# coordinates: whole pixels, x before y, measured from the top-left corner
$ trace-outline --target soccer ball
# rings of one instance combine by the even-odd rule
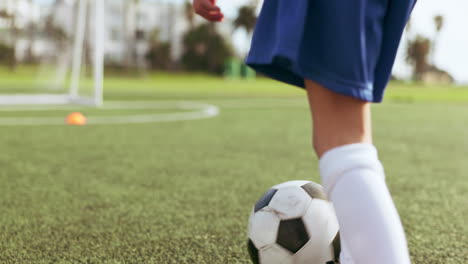
[[[291,181],[274,186],[263,195],[254,206],[249,220],[248,237],[248,249],[252,262],[256,264],[314,264],[339,263],[340,245],[338,222],[332,204],[328,201],[321,185],[308,181]]]

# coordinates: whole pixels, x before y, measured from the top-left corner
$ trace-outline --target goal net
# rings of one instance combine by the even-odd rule
[[[103,101],[104,38],[105,30],[105,0],[56,0],[52,1],[32,0],[1,0],[0,5],[0,105],[57,104],[79,104],[100,106]]]

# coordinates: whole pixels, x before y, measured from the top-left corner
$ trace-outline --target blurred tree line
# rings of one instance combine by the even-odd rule
[[[234,49],[218,30],[216,24],[204,22],[196,24],[196,17],[191,2],[187,0],[183,7],[184,18],[188,26],[183,35],[181,44],[183,48],[180,58],[176,59],[172,57],[174,47],[171,39],[162,41],[160,29],[156,28],[145,40],[148,45],[147,53],[142,56],[144,62],[139,61],[137,50],[137,43],[140,39],[142,34],[137,26],[136,8],[140,4],[140,0],[126,0],[124,6],[124,31],[125,52],[124,59],[119,67],[131,71],[145,65],[151,70],[168,71],[200,71],[222,75],[225,63],[229,58],[235,56]],[[425,81],[428,72],[446,73],[436,67],[434,60],[435,48],[444,25],[444,18],[440,15],[433,17],[436,34],[432,40],[420,34],[410,34],[412,29],[409,22],[407,29],[406,62],[412,67],[412,79],[418,81]],[[29,39],[29,46],[24,61],[32,64],[38,59],[34,57],[33,46],[36,36],[37,26],[34,22],[20,30],[16,25],[16,19],[15,14],[10,13],[5,9],[0,9],[0,19],[8,22],[8,34],[1,34],[8,37],[0,37],[0,63],[14,69],[17,63],[15,53],[15,41],[20,36]],[[240,7],[236,18],[232,22],[232,31],[242,29],[251,37],[257,18],[256,9],[259,0],[252,0],[247,4]],[[53,17],[47,18],[43,27],[44,35],[48,38],[57,46],[69,44],[73,36],[69,36],[58,26],[53,23]],[[84,57],[86,61],[91,61],[91,49],[89,41],[85,41]],[[175,19],[180,18],[173,18],[168,24],[169,35],[173,35]],[[54,6],[59,4],[64,0],[55,0]],[[26,0],[32,5],[34,0]]]
[[[223,73],[225,61],[236,55],[234,49],[226,39],[218,30],[215,24],[206,22],[197,23],[191,1],[186,1],[184,5],[184,18],[188,25],[187,31],[183,33],[182,42],[183,49],[180,58],[174,59],[172,55],[174,46],[172,40],[161,40],[161,28],[155,28],[144,40],[149,48],[143,56],[137,55],[137,44],[145,33],[138,28],[136,10],[141,0],[127,0],[122,3],[124,21],[122,31],[125,50],[124,59],[118,63],[112,62],[110,66],[128,71],[140,70],[143,65],[152,70],[173,71],[200,71],[210,73],[219,74]],[[16,13],[0,7],[0,18],[5,26],[0,28],[0,63],[14,69],[18,62],[16,47],[19,39],[28,40],[29,45],[25,55],[21,59],[21,63],[37,63],[38,59],[34,53],[34,44],[37,37],[46,38],[49,42],[57,47],[61,47],[72,44],[73,36],[68,34],[58,25],[54,21],[54,10],[65,1],[55,0],[51,7],[52,11],[39,25],[35,22],[31,22],[26,26],[18,27]],[[258,0],[253,0],[250,4],[240,7],[239,13],[232,26],[234,30],[243,29],[250,34],[253,30],[256,20],[255,8]],[[88,35],[85,40],[85,45],[83,55],[86,64],[91,62],[92,49]],[[173,25],[178,18],[173,18],[168,24],[169,35],[173,35]],[[26,0],[32,9],[34,0]],[[74,10],[78,10],[78,1],[74,1]],[[144,61],[139,61],[140,56]],[[90,13],[88,9],[88,19]]]
[[[63,27],[57,24],[52,15],[47,16],[40,25],[33,21],[29,21],[26,26],[20,28],[17,24],[17,14],[5,8],[0,9],[0,18],[5,26],[0,29],[0,64],[7,65],[10,69],[14,70],[18,63],[17,53],[16,50],[19,38],[26,40],[27,44],[26,51],[21,62],[28,64],[37,64],[39,59],[34,52],[34,44],[38,35],[42,34],[42,36],[50,41],[56,48],[60,49],[67,45],[71,44],[73,37],[65,31]],[[84,51],[86,60],[91,61],[91,48],[88,41]],[[26,0],[29,9],[33,9],[34,0]],[[64,0],[55,0],[56,5]],[[53,54],[53,56],[59,56],[59,54]],[[78,2],[74,3],[77,7]],[[57,7],[54,4],[53,9]],[[15,7],[14,9],[19,9],[19,7]],[[20,2],[12,2],[17,4]]]
[[[9,27],[8,35],[11,37],[9,39],[4,37],[0,43],[0,63],[4,64],[8,66],[13,70],[16,66],[15,49],[14,42],[14,38],[16,34],[16,25],[15,16],[11,14],[6,10],[0,10],[0,19],[5,20]],[[8,34],[2,34],[4,36]]]
[[[187,71],[200,71],[217,74],[221,74],[224,70],[224,66],[226,61],[235,54],[233,48],[225,38],[217,31],[216,24],[207,22],[196,25],[195,21],[195,15],[191,1],[186,1],[184,5],[184,12],[185,18],[189,26],[187,31],[184,35],[182,40],[183,50],[181,58],[178,62],[172,61],[170,56],[160,54],[170,54],[171,48],[171,44],[168,42],[153,41],[147,57],[155,69],[162,70],[169,70],[177,68]],[[249,4],[240,7],[236,18],[233,22],[233,30],[244,29],[249,35],[253,30],[257,19],[255,11],[258,0],[254,0]],[[173,67],[176,63],[180,67]],[[155,60],[159,60],[156,64]]]

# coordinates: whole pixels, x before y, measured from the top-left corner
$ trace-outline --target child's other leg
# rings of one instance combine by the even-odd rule
[[[401,222],[385,182],[384,172],[372,142],[370,107],[369,103],[335,93],[312,81],[306,81],[306,85],[313,118],[313,136],[314,148],[320,158],[320,170],[324,187],[335,207],[340,226],[341,237],[349,251],[344,253],[351,256],[353,263],[360,264],[406,264],[410,263],[406,240]],[[352,262],[342,258],[342,264],[348,264]]]

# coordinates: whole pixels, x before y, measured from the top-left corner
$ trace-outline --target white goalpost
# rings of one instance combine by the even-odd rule
[[[156,2],[125,0],[77,0],[55,1],[29,0],[0,0],[0,11],[16,16],[13,23],[4,17],[0,17],[0,82],[0,126],[27,126],[64,125],[64,112],[77,111],[85,112],[88,125],[130,124],[181,121],[216,117],[221,112],[217,106],[199,102],[158,100],[150,101],[114,101],[110,100],[103,104],[104,64],[108,67],[109,73],[114,76],[129,67],[146,67],[144,60],[154,31],[161,27],[158,15],[161,5]],[[119,114],[98,114],[106,111],[115,111]],[[10,63],[9,58],[14,58],[14,65]],[[98,109],[88,108],[100,105]],[[4,55],[5,50],[11,52]]]
[[[12,92],[0,94],[0,105],[53,105],[78,104],[94,106],[100,106],[103,102],[104,53],[105,31],[105,0],[76,0],[75,5],[78,10],[68,10],[70,14],[75,16],[74,21],[72,21],[69,34],[73,36],[69,44],[62,44],[63,49],[58,54],[54,54],[55,61],[62,61],[61,65],[48,66],[54,72],[56,84],[48,84],[49,88],[37,91],[16,92]],[[86,94],[81,93],[84,85],[81,80],[84,66],[83,59],[87,39],[91,43],[92,57],[91,63],[92,73],[92,82]],[[13,45],[18,46],[22,43],[19,37]],[[59,32],[55,34],[61,34],[60,29],[53,29]],[[56,86],[59,91],[51,87]],[[53,19],[48,23],[53,24]],[[93,26],[89,26],[91,20]],[[64,23],[59,21],[57,24]],[[67,70],[71,68],[70,72]]]
[[[100,25],[95,28],[95,37],[96,41],[95,48],[96,50],[94,60],[94,104],[98,106],[102,105],[103,101],[104,69],[104,48],[105,36],[104,38],[105,30],[105,0],[95,0],[95,9],[96,25]]]

